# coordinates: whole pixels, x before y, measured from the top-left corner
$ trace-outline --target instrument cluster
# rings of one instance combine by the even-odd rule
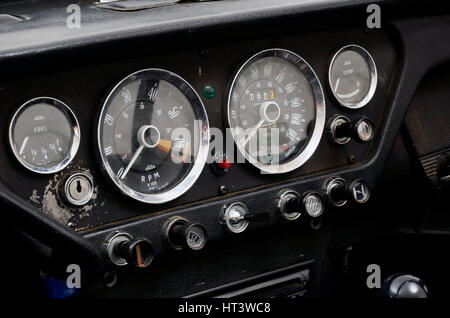
[[[284,174],[295,170],[307,162],[316,151],[325,131],[336,144],[345,144],[352,138],[359,142],[369,142],[373,137],[375,130],[372,120],[363,116],[354,122],[344,115],[331,116],[327,123],[325,95],[327,89],[334,101],[344,108],[359,109],[367,105],[375,93],[378,78],[376,64],[369,51],[359,45],[347,45],[336,51],[330,62],[326,82],[322,84],[312,66],[296,52],[280,48],[266,49],[250,57],[239,66],[230,81],[223,105],[227,129],[232,136],[239,155],[264,174]],[[208,118],[208,112],[199,94],[187,80],[169,70],[154,68],[135,71],[117,83],[100,105],[95,126],[95,151],[104,176],[126,196],[144,203],[159,204],[174,200],[186,193],[196,182],[207,163],[215,164],[216,170],[227,170],[231,165],[239,163],[239,156],[222,155],[217,163],[208,162],[212,135]],[[81,129],[74,111],[62,101],[52,97],[36,97],[23,104],[13,114],[9,129],[9,144],[16,160],[27,169],[38,174],[51,174],[63,170],[75,156],[80,144]],[[86,196],[92,195],[92,178],[82,174],[75,178],[68,178],[63,193],[69,202],[86,202]],[[233,153],[229,148],[221,154]],[[214,94],[214,87],[208,87],[209,91]],[[203,95],[208,99],[206,87]]]

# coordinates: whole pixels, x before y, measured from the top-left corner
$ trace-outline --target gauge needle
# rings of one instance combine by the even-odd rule
[[[341,98],[345,99],[350,98],[356,95],[360,92],[360,90],[358,87],[356,90],[348,94],[335,94],[340,98]]]
[[[251,138],[261,126],[264,123],[265,119],[261,119],[253,128],[249,135],[247,137],[244,141],[244,146],[246,145]]]
[[[29,138],[29,136],[26,136],[24,139],[22,144],[20,148],[19,155],[22,155],[23,152]]]
[[[131,159],[128,165],[122,174],[120,178],[120,179],[124,179],[127,174],[140,154],[142,151],[144,147],[144,145],[140,145]]]
[[[334,90],[336,94],[337,92],[340,81],[340,78],[338,78],[335,85],[335,89]]]

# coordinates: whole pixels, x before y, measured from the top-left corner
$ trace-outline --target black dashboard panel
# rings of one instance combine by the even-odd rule
[[[78,155],[66,170],[51,176],[41,176],[30,173],[17,164],[9,154],[3,153],[6,162],[4,178],[18,181],[10,184],[12,191],[22,193],[24,198],[65,223],[72,223],[76,229],[85,229],[138,216],[150,215],[190,203],[218,198],[220,186],[226,185],[228,195],[260,189],[287,181],[306,179],[310,174],[341,169],[367,160],[370,155],[369,145],[354,142],[341,146],[327,141],[327,134],[324,132],[319,146],[312,158],[300,168],[290,173],[279,175],[262,174],[249,164],[235,164],[224,176],[217,176],[207,164],[196,184],[184,195],[172,202],[162,205],[148,205],[139,203],[122,195],[100,171],[96,153],[96,120],[101,108],[102,100],[114,85],[125,76],[141,69],[155,67],[169,70],[183,76],[201,95],[205,84],[213,85],[218,93],[213,99],[202,98],[206,108],[211,126],[225,131],[226,123],[225,110],[229,84],[236,69],[252,55],[265,49],[277,47],[288,49],[300,55],[313,67],[319,78],[326,96],[326,107],[327,121],[332,115],[341,114],[353,119],[365,115],[377,123],[384,107],[389,84],[394,68],[396,56],[391,40],[384,32],[372,31],[366,34],[359,29],[346,28],[338,31],[327,31],[288,35],[280,34],[258,39],[242,37],[224,44],[202,43],[200,50],[195,42],[154,52],[152,46],[148,47],[145,41],[129,48],[139,51],[138,56],[131,59],[124,58],[112,63],[98,63],[54,73],[51,68],[46,70],[47,74],[38,78],[20,78],[3,85],[2,93],[4,112],[12,115],[19,106],[29,99],[39,96],[51,96],[63,101],[71,107],[80,122],[82,140]],[[328,65],[334,53],[346,44],[359,44],[372,54],[378,69],[378,86],[374,97],[364,109],[350,110],[337,106],[328,91],[327,76]],[[95,200],[78,210],[60,206],[56,184],[70,172],[87,170],[93,177],[95,188]],[[215,34],[199,33],[198,38],[213,37]],[[4,125],[7,126],[8,117],[4,117]],[[25,94],[24,87],[32,87]]]

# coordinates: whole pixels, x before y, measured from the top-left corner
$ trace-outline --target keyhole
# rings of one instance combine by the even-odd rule
[[[76,188],[79,194],[80,193],[82,192],[82,188],[80,180],[79,181],[78,179]]]

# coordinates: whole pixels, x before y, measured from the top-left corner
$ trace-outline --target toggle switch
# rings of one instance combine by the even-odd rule
[[[246,229],[250,222],[255,223],[269,223],[271,220],[271,214],[268,212],[258,212],[250,213],[246,205],[240,202],[236,202],[234,203],[225,205],[222,209],[221,213],[220,218],[221,223],[225,225],[230,232],[235,233],[241,233]]]
[[[235,203],[225,205],[222,209],[221,213],[220,218],[221,223],[225,225],[228,230],[233,233],[239,233],[243,232],[247,228],[249,224],[249,220],[246,219],[246,216],[250,214],[250,213],[246,205],[240,202],[233,202]]]

